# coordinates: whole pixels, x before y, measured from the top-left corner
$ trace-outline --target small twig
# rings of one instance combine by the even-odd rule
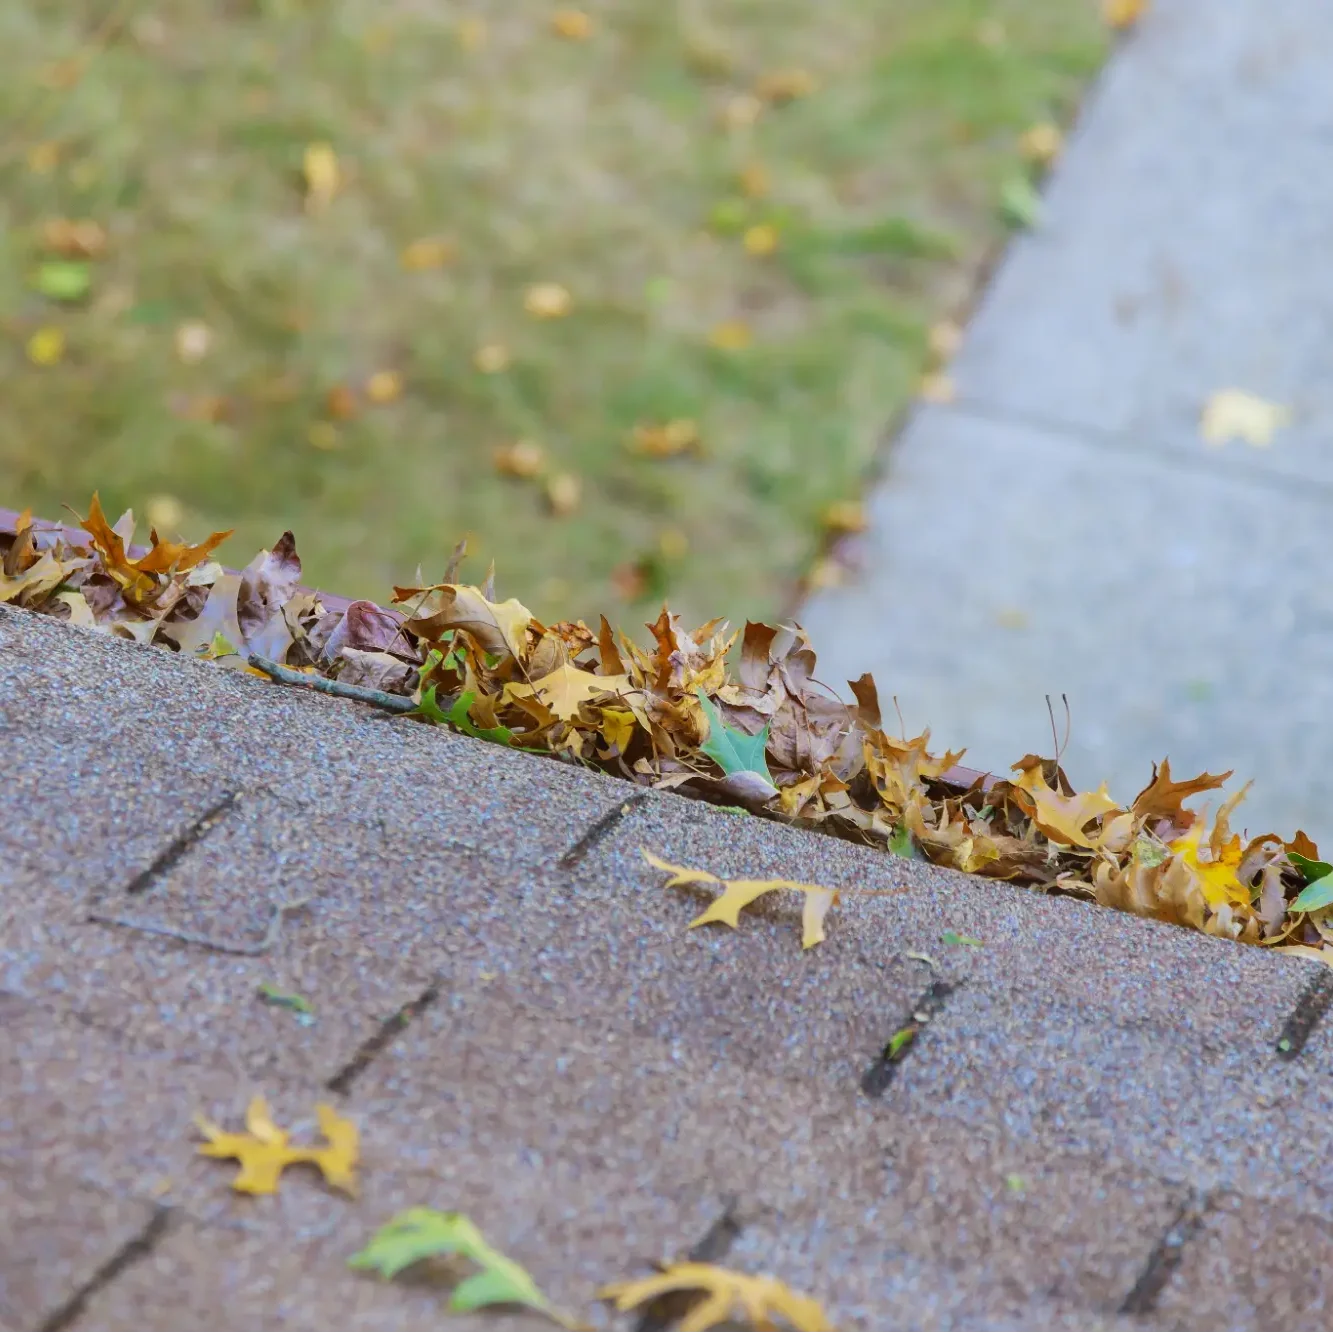
[[[320,692],[373,705],[391,712],[403,714],[414,711],[417,706],[409,697],[346,683],[316,675],[309,675],[280,665],[256,653],[251,653],[248,658],[249,665],[263,672],[276,681],[284,684],[306,686]],[[451,700],[436,701],[448,704]]]
[[[311,900],[311,895],[301,899],[276,905],[263,939],[255,944],[245,945],[216,940],[198,933],[178,930],[152,922],[89,911],[86,917],[88,921],[131,929],[145,933],[163,936],[225,954],[257,957],[267,953],[278,941],[286,914],[306,906]]]

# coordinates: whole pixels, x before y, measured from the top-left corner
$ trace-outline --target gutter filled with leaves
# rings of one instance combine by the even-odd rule
[[[1228,822],[1249,786],[1226,799],[1212,820],[1184,803],[1222,786],[1231,773],[1175,781],[1165,759],[1133,802],[1122,806],[1102,787],[1079,793],[1054,759],[1024,756],[1005,779],[970,773],[960,786],[957,753],[932,754],[927,732],[911,739],[888,734],[870,674],[849,684],[855,702],[846,704],[815,680],[815,653],[803,629],[751,623],[734,633],[719,619],[690,632],[664,607],[644,645],[606,622],[541,624],[517,599],[497,601],[490,575],[480,586],[459,582],[460,545],[439,583],[394,589],[393,608],[329,598],[300,586],[301,567],[291,532],[237,573],[211,559],[226,532],[193,546],[152,537],[149,549],[132,548],[133,514],[109,525],[95,495],[80,530],[38,524],[21,514],[1,537],[0,601],[289,684],[319,687],[504,745],[549,754],[658,789],[672,789],[985,877],[1070,895],[1221,936],[1333,962],[1333,869],[1305,834],[1240,837]]]

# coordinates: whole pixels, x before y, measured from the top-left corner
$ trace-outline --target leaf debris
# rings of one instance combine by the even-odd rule
[[[235,1191],[252,1194],[275,1194],[282,1172],[290,1165],[305,1163],[316,1165],[329,1185],[352,1195],[356,1193],[355,1167],[359,1156],[359,1133],[354,1122],[342,1117],[328,1104],[317,1104],[316,1113],[326,1144],[322,1147],[291,1146],[289,1132],[280,1129],[273,1121],[265,1098],[256,1094],[246,1110],[246,1133],[227,1132],[203,1117],[196,1117],[195,1124],[208,1141],[198,1148],[200,1155],[224,1159],[235,1158],[242,1166],[232,1183]]]

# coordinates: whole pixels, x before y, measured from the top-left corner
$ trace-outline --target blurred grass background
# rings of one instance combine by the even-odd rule
[[[1033,123],[1067,120],[1108,41],[1093,0],[596,0],[574,11],[533,0],[119,0],[14,0],[0,8],[0,359],[0,500],[50,517],[99,489],[109,513],[131,505],[174,533],[238,528],[222,555],[236,565],[292,526],[311,581],[340,592],[383,597],[389,584],[437,574],[458,536],[499,568],[500,588],[548,618],[641,610],[665,595],[691,615],[763,616],[786,606],[818,551],[826,507],[856,497],[886,425],[916,392],[932,323],[960,306],[1003,229],[998,202],[1021,165],[1018,136]]]

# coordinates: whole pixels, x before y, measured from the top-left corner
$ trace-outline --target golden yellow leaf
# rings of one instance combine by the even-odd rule
[[[688,924],[690,929],[716,921],[736,929],[740,911],[764,894],[778,890],[796,890],[805,895],[802,917],[803,927],[803,948],[808,949],[825,940],[823,922],[830,908],[840,900],[839,892],[822,886],[784,879],[764,880],[724,880],[706,871],[687,868],[667,862],[640,848],[648,865],[670,873],[672,877],[665,887],[697,885],[721,887],[722,892],[704,912]]]
[[[1233,439],[1240,439],[1256,447],[1269,447],[1276,431],[1290,422],[1290,409],[1242,390],[1226,389],[1213,394],[1206,403],[1201,417],[1200,428],[1203,439],[1211,445],[1220,446]]]
[[[402,394],[403,382],[401,373],[395,370],[382,370],[371,375],[366,383],[365,392],[369,401],[380,406],[394,401]]]
[[[176,352],[179,360],[186,364],[197,364],[207,355],[212,343],[212,333],[208,326],[200,321],[185,321],[176,328],[174,340]]]
[[[721,350],[742,350],[750,346],[752,341],[752,331],[744,321],[734,320],[717,324],[710,333],[709,340],[712,345]]]
[[[512,597],[501,604],[489,600],[480,589],[471,585],[439,584],[424,588],[394,588],[394,601],[398,603],[412,602],[416,613],[404,624],[407,631],[428,642],[438,642],[448,630],[461,630],[469,634],[485,651],[497,654],[510,653],[521,662],[527,657],[526,631],[533,618],[529,609]]]
[[[919,383],[919,394],[925,401],[938,404],[947,404],[953,401],[956,395],[955,385],[951,377],[942,371],[925,374]]]
[[[540,445],[530,440],[521,440],[511,444],[497,447],[492,454],[496,470],[505,475],[528,479],[540,475],[545,465],[545,453]]]
[[[525,293],[524,302],[525,309],[533,318],[551,319],[564,317],[569,314],[572,307],[572,298],[568,290],[559,284],[549,282],[530,285]]]
[[[556,9],[551,18],[551,29],[556,35],[569,40],[586,40],[592,32],[592,21],[584,11],[573,8]]]
[[[49,366],[59,363],[63,358],[66,348],[66,339],[62,330],[55,327],[45,327],[33,333],[27,343],[27,355],[34,365]]]
[[[306,201],[307,210],[312,213],[319,212],[329,205],[340,187],[341,173],[336,153],[332,146],[325,142],[316,142],[307,146],[303,156],[303,171],[307,188]]]
[[[1033,764],[1013,780],[1013,786],[1027,796],[1026,810],[1042,833],[1052,840],[1063,844],[1091,849],[1097,846],[1097,840],[1088,836],[1083,830],[1090,821],[1113,811],[1120,812],[1116,802],[1110,797],[1105,783],[1094,792],[1080,793],[1067,797],[1051,788],[1047,783],[1040,764]]]
[[[452,241],[440,238],[425,237],[413,241],[404,248],[400,256],[400,263],[406,271],[426,271],[442,267],[454,260],[456,256],[456,247]]]
[[[822,590],[839,586],[845,581],[845,570],[841,563],[830,557],[826,556],[818,558],[804,579],[806,588],[812,591]]]
[[[867,522],[864,506],[860,501],[845,500],[832,503],[825,508],[822,515],[823,525],[829,532],[855,534],[865,530]]]
[[[567,662],[531,683],[511,683],[505,686],[504,695],[505,700],[520,698],[536,698],[561,720],[572,721],[577,717],[579,708],[585,703],[611,695],[620,695],[631,688],[628,675],[602,676],[576,667]]]
[[[771,184],[769,175],[765,167],[758,163],[749,163],[738,174],[738,184],[742,193],[749,198],[763,198],[770,192]]]
[[[465,17],[459,21],[457,29],[457,38],[462,49],[469,52],[477,51],[487,43],[488,31],[484,20],[478,17]]]
[[[632,432],[629,443],[632,451],[649,457],[664,458],[674,456],[697,449],[700,443],[699,425],[693,419],[676,419],[661,425],[637,425]]]
[[[1103,18],[1107,25],[1116,30],[1124,30],[1136,24],[1148,9],[1148,0],[1103,0]]]
[[[46,551],[27,569],[13,576],[0,572],[0,603],[19,602],[38,602],[65,579],[65,567],[52,552]]]
[[[779,237],[776,228],[769,224],[758,224],[748,228],[743,235],[743,245],[747,252],[756,256],[768,256],[778,249]]]
[[[621,1313],[672,1292],[697,1291],[702,1295],[676,1327],[685,1330],[706,1330],[725,1322],[753,1328],[772,1328],[775,1315],[801,1333],[830,1329],[829,1318],[815,1299],[796,1293],[778,1279],[762,1275],[748,1275],[705,1263],[683,1262],[670,1265],[662,1273],[646,1278],[609,1284],[599,1291],[600,1298],[613,1301]]]
[[[582,488],[579,478],[569,473],[557,473],[550,478],[547,484],[547,499],[553,513],[558,517],[564,517],[574,512],[578,507],[581,500]]]
[[[498,343],[488,343],[479,347],[474,356],[474,364],[477,370],[486,374],[494,374],[504,371],[510,364],[510,353],[507,347]]]
[[[624,709],[610,708],[603,708],[599,728],[600,733],[608,746],[615,746],[622,754],[631,741],[635,728],[635,718],[633,712]]]
[[[1293,955],[1333,967],[1333,948],[1325,947],[1321,948],[1305,945],[1280,945],[1272,947],[1275,952]]]
[[[1193,873],[1208,904],[1215,909],[1225,903],[1247,906],[1251,904],[1253,895],[1251,890],[1240,882],[1236,872],[1242,857],[1241,841],[1239,835],[1234,836],[1206,860],[1200,856],[1204,826],[1202,822],[1196,822],[1185,835],[1169,844],[1169,849]]]
[[[1025,159],[1041,166],[1048,166],[1059,154],[1063,145],[1063,135],[1059,128],[1051,122],[1042,122],[1032,126],[1022,134],[1019,140],[1019,150]]]
[[[772,71],[763,75],[756,81],[754,90],[757,97],[768,102],[780,103],[811,95],[817,86],[813,76],[806,70],[799,68]]]
[[[292,1147],[289,1134],[273,1123],[265,1098],[256,1095],[250,1102],[246,1116],[247,1133],[230,1133],[199,1116],[195,1123],[208,1141],[197,1149],[201,1155],[223,1159],[233,1158],[241,1162],[241,1170],[232,1183],[235,1190],[252,1194],[275,1194],[282,1171],[288,1166],[300,1163],[312,1163],[320,1169],[329,1185],[353,1195],[356,1191],[355,1169],[359,1152],[359,1135],[355,1123],[339,1116],[333,1108],[321,1103],[315,1109],[327,1144],[323,1147]]]

